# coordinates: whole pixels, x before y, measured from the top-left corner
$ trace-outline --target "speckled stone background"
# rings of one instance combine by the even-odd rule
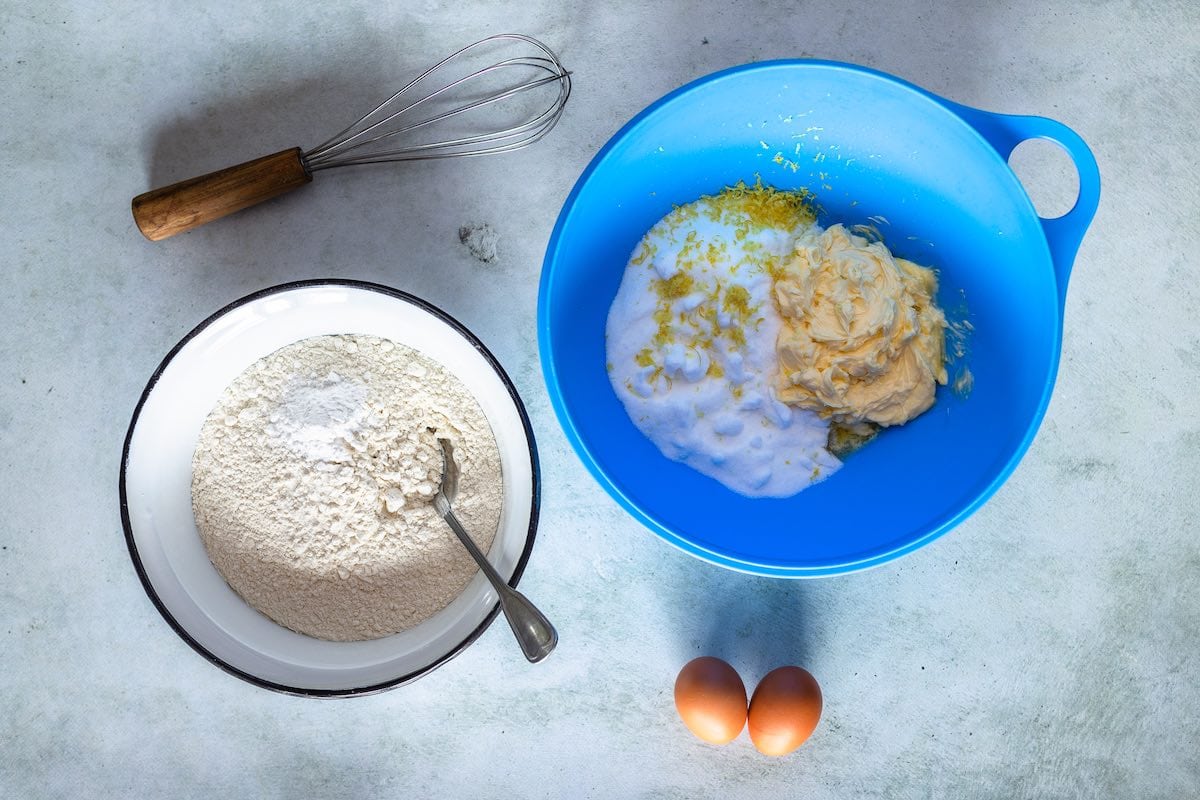
[[[1200,793],[1200,361],[1197,132],[1200,128],[1200,5],[1185,2],[793,3],[231,3],[5,2],[0,9],[0,354],[0,797],[501,797],[1182,798]],[[1079,254],[1068,297],[1061,373],[1047,418],[1021,467],[985,507],[949,536],[898,562],[857,576],[785,583],[717,570],[667,547],[625,516],[586,474],[555,424],[538,366],[534,319],[539,264],[555,215],[577,175],[605,139],[644,105],[689,79],[741,62],[799,55],[852,61],[889,71],[960,102],[997,111],[1050,115],[1074,127],[1095,149],[1105,182],[1101,208]],[[172,633],[145,596],[127,556],[117,506],[120,444],[140,390],[168,348],[217,307],[265,285],[321,275],[377,280],[422,295],[463,320],[496,352],[527,401],[541,448],[546,489],[539,542],[522,587],[559,623],[562,645],[542,666],[527,666],[500,623],[452,663],[407,688],[349,701],[311,701],[261,691],[212,667]],[[417,69],[472,40],[509,28],[547,40],[575,72],[575,94],[558,130],[534,149],[503,157],[324,174],[321,185],[163,244],[148,244],[133,227],[128,200],[148,188],[286,147],[318,142]],[[752,684],[774,665],[796,662],[814,671],[826,690],[826,716],[811,742],[787,759],[761,758],[745,737],[722,749],[695,741],[675,718],[670,687],[681,664],[703,652],[728,658]],[[1072,170],[1034,147],[1019,164],[1039,204],[1070,202]],[[495,233],[496,258],[484,264],[459,240],[460,227],[485,224]]]

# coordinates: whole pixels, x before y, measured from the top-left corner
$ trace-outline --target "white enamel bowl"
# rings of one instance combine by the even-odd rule
[[[172,628],[205,658],[234,675],[268,689],[313,696],[358,695],[408,683],[453,658],[485,630],[498,613],[497,596],[480,572],[448,607],[414,628],[386,638],[357,642],[326,642],[285,629],[251,607],[231,589],[210,562],[195,525],[191,504],[191,460],[204,420],[230,382],[256,360],[298,340],[318,335],[350,333],[378,336],[410,346],[443,364],[463,381],[481,405],[496,438],[501,457],[504,507],[489,561],[515,586],[528,560],[535,536],[539,501],[539,480],[535,442],[525,410],[510,380],[488,350],[460,323],[426,302],[390,288],[361,282],[324,280],[288,284],[261,291],[230,304],[200,324],[167,355],[150,380],[136,408],[124,445],[120,482],[121,511],[130,557],[150,598]]]

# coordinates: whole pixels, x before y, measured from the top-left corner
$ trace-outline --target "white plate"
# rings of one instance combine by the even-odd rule
[[[257,292],[222,309],[189,333],[167,356],[151,378],[134,413],[124,446],[120,485],[122,517],[130,554],[147,593],[174,630],[207,659],[237,676],[270,689],[308,695],[347,695],[376,691],[409,682],[452,658],[485,630],[499,611],[497,596],[480,572],[449,606],[420,625],[390,637],[360,642],[329,642],[302,635],[278,625],[242,600],[213,567],[197,531],[191,507],[191,461],[202,424],[227,386],[254,361],[296,341],[313,336],[350,333],[378,336],[412,347],[443,364],[469,387],[488,419],[499,447],[503,477],[503,515],[488,559],[515,587],[532,548],[537,522],[539,487],[536,448],[525,410],[510,380],[486,348],[462,325],[432,305],[397,290],[362,282],[325,280],[287,284]]]

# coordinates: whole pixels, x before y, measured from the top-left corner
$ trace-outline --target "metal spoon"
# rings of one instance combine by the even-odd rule
[[[443,459],[442,481],[434,498],[434,507],[454,532],[475,560],[498,594],[501,607],[527,659],[534,664],[545,658],[555,648],[558,639],[556,630],[545,616],[522,594],[508,585],[495,570],[452,512],[451,505],[457,493],[459,471],[455,461],[451,442],[444,438],[439,438]]]

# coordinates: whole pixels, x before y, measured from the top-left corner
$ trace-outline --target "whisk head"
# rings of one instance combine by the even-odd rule
[[[302,154],[308,171],[360,164],[482,155],[516,150],[539,140],[554,127],[562,113],[571,89],[570,75],[553,51],[536,39],[520,34],[499,34],[472,43],[427,69],[380,105],[325,142]],[[504,48],[505,56],[478,67],[473,57],[490,48]]]

